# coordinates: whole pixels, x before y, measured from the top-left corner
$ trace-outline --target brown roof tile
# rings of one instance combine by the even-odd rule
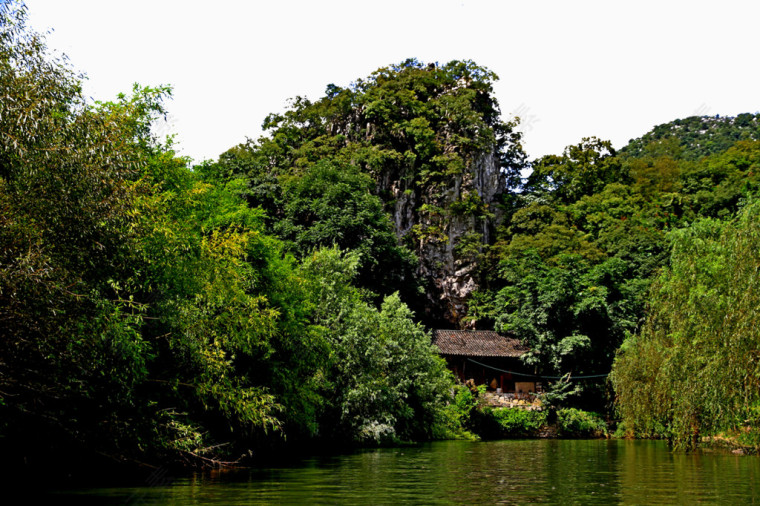
[[[503,357],[518,357],[529,351],[528,347],[523,345],[516,339],[503,336],[493,331],[433,330],[433,342],[439,349],[442,355],[460,356]]]

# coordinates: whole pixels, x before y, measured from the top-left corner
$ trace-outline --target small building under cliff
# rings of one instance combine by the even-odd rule
[[[533,393],[541,391],[541,384],[535,381],[535,377],[519,358],[531,350],[517,340],[492,331],[434,330],[432,342],[438,347],[440,353],[456,376],[463,382],[471,380],[477,385],[484,384],[490,389],[507,393]]]

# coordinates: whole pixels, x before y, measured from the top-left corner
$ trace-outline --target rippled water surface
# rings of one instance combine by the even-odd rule
[[[512,440],[489,442],[440,442],[411,447],[365,451],[343,455],[300,459],[286,467],[270,467],[216,477],[202,475],[173,481],[169,485],[111,489],[94,489],[60,492],[53,498],[87,504],[249,504],[272,503],[299,504],[313,503],[388,504],[396,503],[485,504],[497,503],[514,504],[752,504],[760,502],[760,457],[735,455],[721,452],[703,452],[695,454],[671,453],[662,442],[606,440]],[[153,483],[169,481],[165,475]]]

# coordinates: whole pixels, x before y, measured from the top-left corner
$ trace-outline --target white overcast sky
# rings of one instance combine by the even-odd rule
[[[129,92],[134,82],[146,85],[171,84],[174,88],[174,99],[168,103],[172,130],[177,134],[181,152],[197,161],[215,158],[230,147],[261,134],[260,126],[267,113],[284,111],[288,99],[297,95],[318,99],[330,82],[343,87],[381,67],[415,57],[424,62],[470,59],[500,75],[494,91],[505,119],[513,115],[522,116],[526,150],[531,158],[562,151],[565,146],[592,135],[611,140],[617,149],[661,123],[693,115],[729,115],[760,111],[759,1],[617,1],[461,0],[311,1],[26,0],[31,25],[39,31],[54,30],[47,38],[50,48],[66,53],[77,70],[86,73],[85,93],[97,100],[111,100],[120,92]]]

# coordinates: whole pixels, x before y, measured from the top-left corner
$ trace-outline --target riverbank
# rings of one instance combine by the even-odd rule
[[[566,439],[589,438],[609,438],[609,431],[607,425],[600,415],[573,408],[565,408],[557,410],[541,410],[530,408],[515,407],[503,408],[484,406],[474,411],[471,417],[470,430],[484,440],[526,438]]]
[[[760,452],[757,446],[749,445],[742,441],[741,435],[737,434],[722,434],[713,436],[707,436],[700,438],[700,447],[708,449],[713,449],[726,450],[737,455],[751,455],[758,456]]]

